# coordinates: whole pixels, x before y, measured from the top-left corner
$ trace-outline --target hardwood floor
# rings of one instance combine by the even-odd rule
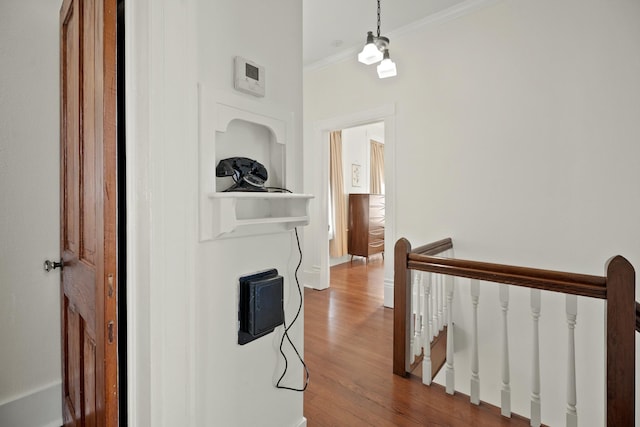
[[[443,387],[436,385],[425,387],[417,377],[403,378],[392,374],[392,341],[393,311],[383,307],[383,260],[379,257],[373,257],[368,264],[362,260],[331,267],[331,287],[323,291],[305,289],[305,357],[311,376],[309,385],[304,397],[304,411],[309,427],[344,426],[529,426],[529,421],[519,417],[508,419],[501,417],[498,408],[485,404],[478,406],[470,405],[468,397],[457,393],[453,396],[446,395]]]

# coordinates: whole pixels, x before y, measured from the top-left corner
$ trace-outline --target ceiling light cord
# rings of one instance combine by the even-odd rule
[[[380,38],[381,16],[381,11],[380,0],[377,0],[377,37]]]

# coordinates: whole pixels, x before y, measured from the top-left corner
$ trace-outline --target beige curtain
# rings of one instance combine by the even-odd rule
[[[330,242],[329,248],[331,257],[340,257],[347,254],[347,209],[344,188],[342,157],[342,138],[341,131],[334,131],[330,133],[330,190],[331,204],[333,207],[333,225],[334,235]]]
[[[384,144],[378,142],[370,139],[370,192],[373,194],[384,194]]]

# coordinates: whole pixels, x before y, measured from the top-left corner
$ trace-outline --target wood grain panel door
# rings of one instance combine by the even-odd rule
[[[116,426],[118,421],[117,344],[116,204],[116,0],[64,0],[60,14],[61,84],[61,249],[63,264],[61,286],[63,416],[64,426]]]

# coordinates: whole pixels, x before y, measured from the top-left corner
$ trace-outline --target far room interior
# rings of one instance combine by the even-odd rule
[[[357,262],[363,259],[368,262],[369,254],[362,249],[356,250],[356,240],[366,240],[361,236],[356,236],[355,233],[362,234],[368,231],[359,226],[357,230],[349,225],[362,222],[360,217],[356,218],[350,207],[350,195],[377,195],[384,196],[385,192],[384,181],[384,121],[334,131],[329,133],[330,154],[329,175],[329,253],[331,266],[352,261],[355,255]],[[380,226],[376,231],[382,235],[382,240],[376,240],[375,244],[379,245],[384,242],[384,219],[382,215]],[[381,251],[375,251],[376,254],[383,254],[383,247]]]

